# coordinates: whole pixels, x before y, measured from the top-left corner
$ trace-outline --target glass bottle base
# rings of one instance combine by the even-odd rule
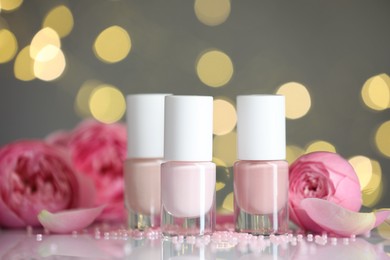
[[[184,236],[182,237],[191,236],[201,236],[209,234],[213,234],[212,233],[214,229],[215,217],[212,210],[205,215],[197,217],[176,217],[171,214],[163,207],[162,212],[161,231],[164,238],[168,238],[176,236]]]
[[[160,214],[150,215],[141,214],[131,210],[127,210],[128,216],[128,228],[133,229],[144,230],[150,228],[158,228],[160,225]]]
[[[280,234],[284,234],[288,232],[288,209],[289,208],[285,207],[278,211],[277,214],[252,214],[248,213],[237,207],[236,206],[235,213],[235,231],[240,232],[249,233],[255,235],[263,235]]]

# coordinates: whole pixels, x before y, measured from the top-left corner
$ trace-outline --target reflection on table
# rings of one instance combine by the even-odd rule
[[[219,231],[210,236],[198,237],[175,237],[168,239],[161,238],[158,232],[151,233],[134,231],[130,232],[124,229],[117,229],[109,231],[99,231],[95,229],[66,235],[50,234],[36,230],[29,232],[22,230],[0,230],[0,259],[220,259],[240,259],[244,260],[257,259],[314,259],[318,260],[325,259],[389,259],[390,241],[378,236],[378,232],[373,232],[370,237],[359,237],[339,238],[307,234],[290,234],[264,237],[226,231]]]

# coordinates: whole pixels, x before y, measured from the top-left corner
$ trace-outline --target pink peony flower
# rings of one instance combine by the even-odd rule
[[[92,179],[97,190],[95,205],[107,205],[100,219],[103,220],[125,220],[124,199],[123,162],[126,156],[127,135],[125,125],[119,123],[111,124],[104,124],[90,119],[79,124],[73,131],[69,140],[68,147],[71,159],[76,169]]]
[[[338,154],[329,152],[313,152],[300,157],[290,166],[289,175],[290,186],[289,187],[289,201],[290,219],[304,230],[310,230],[316,232],[322,232],[323,228],[311,219],[301,205],[301,201],[306,198],[319,198],[336,204],[344,208],[355,212],[359,211],[362,204],[362,197],[358,178],[352,166]]]
[[[71,133],[70,131],[60,130],[52,133],[45,138],[45,141],[51,144],[67,149],[69,144],[70,136],[71,138]]]
[[[54,212],[74,208],[91,206],[94,199],[94,187],[86,180],[77,174],[63,151],[42,141],[34,140],[26,140],[8,144],[0,149],[0,226],[9,227],[39,226],[39,222],[37,216],[40,211],[45,209]]]

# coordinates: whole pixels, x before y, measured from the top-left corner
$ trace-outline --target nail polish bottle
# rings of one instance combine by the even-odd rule
[[[164,158],[166,162],[162,164],[161,173],[161,185],[162,211],[161,230],[164,237],[178,236],[195,236],[208,234],[213,231],[215,224],[215,198],[216,166],[212,161],[213,98],[209,96],[167,96],[165,100],[165,135]]]
[[[161,197],[160,191],[161,181],[161,173],[160,168],[163,161],[164,127],[164,107],[165,97],[169,94],[136,94],[127,96],[127,111],[126,115],[128,138],[128,158],[124,163],[125,199],[125,204],[128,216],[128,227],[132,229],[138,229],[142,230],[148,228],[160,227]]]
[[[237,133],[238,161],[234,165],[234,203],[235,225],[236,231],[264,235],[285,233],[288,229],[288,164],[285,160],[286,147],[285,126],[285,98],[281,95],[245,95],[237,97],[237,112],[238,116]]]

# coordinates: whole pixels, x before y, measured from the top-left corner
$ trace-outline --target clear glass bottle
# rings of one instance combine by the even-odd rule
[[[284,96],[276,95],[246,95],[237,97],[237,106],[238,120],[237,127],[238,157],[239,161],[234,164],[234,195],[235,229],[239,232],[245,232],[264,235],[284,233],[288,231],[288,164],[285,160],[285,101]]]
[[[161,229],[164,236],[168,237],[180,235],[185,236],[191,235],[195,236],[208,234],[213,232],[215,224],[215,195],[216,167],[212,161],[212,129],[213,101],[212,97],[202,96],[167,96],[166,100],[165,115],[165,147],[164,158],[166,162],[162,164],[161,175],[162,216]]]
[[[125,201],[128,217],[128,227],[132,229],[141,229],[160,227],[161,203],[161,166],[164,150],[163,146],[164,140],[164,107],[165,97],[169,94],[136,94],[127,96],[127,112],[126,116],[128,136],[128,158],[124,163]]]

